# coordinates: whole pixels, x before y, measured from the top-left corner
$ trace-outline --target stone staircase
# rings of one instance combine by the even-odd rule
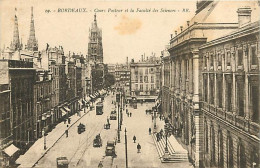
[[[164,137],[159,141],[157,141],[155,134],[152,134],[152,137],[154,142],[159,155],[159,157],[162,163],[169,163],[184,162],[188,162],[188,152],[184,150],[182,151],[176,151],[168,139],[167,138],[167,143],[169,155],[169,157],[166,161],[164,158],[165,150],[166,142],[166,138]]]

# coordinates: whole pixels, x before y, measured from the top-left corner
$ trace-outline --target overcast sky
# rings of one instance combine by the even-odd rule
[[[174,31],[193,17],[195,13],[196,1],[178,1],[156,2],[147,1],[139,2],[127,1],[129,2],[109,1],[98,1],[74,0],[56,0],[55,2],[51,0],[31,1],[19,0],[1,0],[0,3],[0,35],[1,49],[4,45],[9,46],[12,40],[14,23],[15,7],[17,8],[17,13],[20,37],[25,45],[28,41],[31,12],[31,6],[34,6],[34,15],[36,34],[38,41],[40,50],[45,49],[48,42],[51,47],[62,45],[66,53],[71,52],[87,54],[89,30],[93,21],[93,16],[96,11],[98,27],[102,28],[103,36],[104,63],[124,63],[127,56],[136,60],[140,59],[142,54],[146,52],[146,56],[150,56],[153,51],[157,57],[169,42],[170,38],[170,34],[174,34]],[[59,9],[70,8],[81,8],[81,10],[87,10],[87,12],[58,12]],[[154,7],[159,12],[137,12],[137,8],[142,10],[149,9],[153,11]],[[113,9],[122,10],[122,12],[112,12],[108,9]],[[169,12],[161,12],[162,9],[172,10]],[[183,12],[184,9],[188,9],[190,12]],[[130,12],[131,7],[135,12]],[[52,12],[47,13],[48,9]],[[128,8],[128,12],[124,11]]]
[[[195,1],[183,2],[150,2],[146,1],[142,2],[118,2],[106,1],[93,2],[84,0],[80,1],[68,0],[55,2],[51,0],[31,1],[10,0],[2,0],[0,3],[0,19],[1,32],[0,37],[1,47],[10,45],[13,35],[15,8],[16,6],[19,28],[19,33],[22,40],[23,44],[27,43],[29,32],[31,12],[30,7],[34,6],[34,15],[36,34],[39,45],[39,49],[45,49],[48,42],[51,47],[62,45],[66,53],[71,52],[87,54],[87,49],[89,30],[93,21],[93,16],[96,10],[98,26],[102,29],[103,37],[104,63],[125,63],[126,57],[139,59],[144,52],[148,57],[153,51],[158,56],[169,42],[171,33],[174,33],[176,27],[184,23],[194,15],[196,2]],[[86,8],[87,12],[58,12],[58,8]],[[137,12],[137,8],[144,9],[156,8],[159,12]],[[108,8],[122,10],[122,12],[108,12]],[[176,10],[176,12],[160,12],[161,9]],[[182,12],[183,8],[189,9],[189,12]],[[46,10],[51,10],[51,13],[46,13]],[[131,7],[135,12],[130,12]],[[128,8],[128,12],[124,11]]]

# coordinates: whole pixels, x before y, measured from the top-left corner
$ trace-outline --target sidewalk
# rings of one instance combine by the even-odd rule
[[[164,135],[161,140],[157,141],[156,135],[157,134],[153,133],[153,139],[156,146],[157,151],[162,162],[188,162],[188,151],[185,149],[183,147],[173,135],[172,135],[169,137],[167,137],[167,145],[170,157],[171,158],[167,161],[165,161],[163,157],[165,153],[166,142],[166,138]],[[162,128],[164,131],[164,127],[165,123],[164,120],[159,120],[159,118],[157,118],[156,123],[156,130],[153,132],[159,132]]]
[[[20,164],[19,168],[25,168],[32,167],[49,151],[58,141],[65,133],[65,131],[67,128],[67,124],[70,125],[69,126],[68,130],[69,129],[79,120],[89,112],[89,109],[86,109],[86,113],[84,113],[84,109],[82,109],[79,116],[78,113],[76,113],[70,117],[71,119],[71,124],[66,123],[62,122],[56,125],[56,126],[51,132],[50,131],[46,137],[46,145],[47,149],[45,151],[44,148],[44,137],[41,138],[36,141],[29,149],[25,154],[20,156],[16,161],[17,164]]]

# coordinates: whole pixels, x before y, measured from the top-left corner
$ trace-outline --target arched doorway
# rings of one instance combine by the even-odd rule
[[[233,162],[233,142],[232,138],[230,134],[230,132],[228,132],[227,141],[227,166],[228,168],[232,168],[234,167]]]
[[[220,168],[223,168],[224,166],[224,160],[223,145],[223,134],[221,129],[219,127],[218,136],[218,164]]]
[[[243,144],[242,143],[241,139],[240,139],[238,144],[237,153],[237,158],[238,168],[245,168],[246,166],[246,162],[245,149]]]
[[[211,159],[210,164],[212,166],[214,166],[216,162],[215,161],[215,136],[214,127],[212,123],[211,122],[210,131],[210,159],[211,157],[210,161]]]

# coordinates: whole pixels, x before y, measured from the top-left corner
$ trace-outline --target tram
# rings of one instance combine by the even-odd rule
[[[102,102],[98,102],[97,104],[96,102],[96,115],[102,115],[103,113],[103,103]]]

